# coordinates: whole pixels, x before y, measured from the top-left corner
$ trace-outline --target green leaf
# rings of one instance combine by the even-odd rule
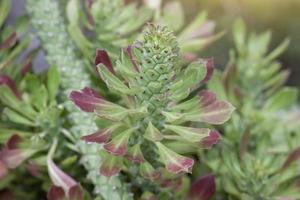
[[[218,99],[222,100],[226,100],[227,98],[226,92],[224,86],[224,84],[222,82],[222,75],[220,71],[216,70],[215,70],[213,75],[211,79],[207,84],[208,89],[212,91],[216,94]]]
[[[194,143],[201,142],[202,139],[209,136],[210,130],[211,129],[205,128],[194,128],[181,126],[171,125],[165,125],[165,127],[166,129],[171,131],[179,135],[180,136],[185,140]]]
[[[289,39],[285,39],[281,44],[268,55],[265,59],[265,63],[267,63],[271,61],[277,57],[285,51],[289,45],[290,41]]]
[[[49,68],[47,76],[47,84],[48,94],[50,102],[54,102],[55,100],[56,95],[59,87],[60,81],[60,75],[56,67],[54,66],[53,66]]]
[[[0,7],[0,27],[2,26],[10,10],[10,5],[11,7],[10,0],[1,0]]]
[[[109,71],[103,64],[99,64],[97,67],[98,71],[100,74],[105,83],[106,83],[107,87],[114,91],[118,92],[122,94],[135,94],[142,91],[142,88],[129,88],[118,78]]]
[[[271,111],[278,111],[285,108],[289,107],[296,104],[298,93],[297,89],[289,87],[284,87],[268,99],[265,104],[264,109]]]
[[[43,85],[41,85],[39,89],[32,94],[32,96],[31,101],[33,106],[38,110],[43,111],[41,110],[46,109],[47,105],[48,95],[46,87]]]
[[[70,35],[75,42],[78,47],[83,53],[85,56],[89,57],[91,56],[91,52],[93,48],[93,44],[88,40],[86,38],[83,34],[78,26],[79,25],[73,24],[69,24],[67,28]]]
[[[8,108],[5,108],[3,112],[3,116],[4,115],[11,121],[15,123],[25,125],[32,126],[36,126],[34,122],[27,118],[12,110]]]
[[[178,39],[179,41],[183,40],[188,39],[188,38],[193,31],[199,27],[201,27],[204,23],[206,20],[207,16],[207,12],[203,12],[201,13],[200,13],[194,18],[192,22],[185,27],[183,31],[179,34]]]
[[[245,46],[246,40],[246,26],[243,20],[241,19],[239,19],[235,21],[233,27],[233,32],[234,42],[239,53],[242,54],[246,51],[246,44]]]
[[[163,139],[163,136],[157,128],[150,122],[149,122],[148,126],[145,132],[144,137],[152,141],[159,141]]]
[[[66,8],[66,12],[68,20],[72,25],[77,25],[79,21],[80,15],[79,17],[80,10],[80,6],[78,0],[71,0],[69,1],[68,2]]]
[[[181,4],[180,1],[173,1],[166,4],[163,9],[163,14],[160,20],[163,22],[161,23],[168,27],[175,32],[180,30],[183,27],[184,23],[184,12]]]

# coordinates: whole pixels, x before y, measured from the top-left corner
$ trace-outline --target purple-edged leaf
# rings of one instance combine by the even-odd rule
[[[51,179],[54,184],[55,185],[63,188],[67,195],[70,189],[70,188],[78,184],[77,183],[72,177],[71,177],[61,170],[53,161],[50,157],[48,157],[47,162],[48,172]]]
[[[126,155],[126,158],[131,161],[135,163],[143,163],[145,160],[139,144],[137,144],[133,146],[129,148],[129,149]]]
[[[125,131],[121,133],[120,133],[116,136],[108,143],[103,146],[104,149],[109,153],[113,155],[117,155],[120,156],[125,155],[127,151],[128,143],[130,136],[132,132],[132,129],[129,129]]]
[[[208,82],[211,78],[213,74],[214,70],[214,62],[212,58],[207,59],[205,60],[206,62],[206,66],[207,72],[205,77],[202,82],[204,83]]]
[[[102,97],[98,95],[95,91],[90,88],[87,88],[87,87],[79,91],[72,91],[69,96],[70,100],[74,102],[80,109],[86,112],[94,112],[94,111],[97,107],[101,107],[104,103],[105,102]]]
[[[52,185],[49,190],[47,194],[47,199],[50,200],[65,200],[66,196],[65,195],[65,190],[64,192],[63,188],[53,185]]]
[[[191,121],[204,122],[212,124],[221,124],[225,122],[230,118],[232,113],[235,109],[229,102],[225,101],[221,101],[216,99],[216,95],[214,93],[207,90],[204,90],[199,93],[198,97],[199,103],[199,110],[192,111],[186,114],[186,115],[185,119]]]
[[[115,74],[115,71],[114,71],[112,63],[109,57],[107,52],[106,51],[101,49],[97,49],[96,51],[95,64],[97,67],[99,64],[103,64],[108,70],[114,74]]]
[[[17,149],[18,146],[21,141],[21,137],[19,135],[15,134],[11,136],[6,143],[6,148],[11,150],[13,149]]]
[[[299,147],[295,149],[289,154],[289,155],[287,159],[285,161],[282,168],[284,169],[288,168],[291,164],[293,162],[298,159],[300,159],[300,147]]]
[[[160,142],[156,142],[156,146],[158,147],[159,154],[161,158],[161,160],[165,165],[167,170],[170,172],[177,174],[182,172],[186,172],[190,173],[194,164],[194,160],[190,158],[183,156],[182,156],[171,150],[165,146],[161,143]]]
[[[117,156],[108,155],[104,160],[101,166],[100,171],[101,174],[107,177],[110,177],[120,172],[122,165],[122,158],[123,157]]]
[[[13,46],[16,42],[17,40],[17,36],[16,32],[13,32],[10,36],[3,41],[4,42],[0,44],[0,50],[9,48]]]
[[[143,162],[145,163],[140,164],[140,174],[145,178],[149,179],[153,181],[159,178],[161,175],[159,171],[160,170],[155,170],[152,165],[148,162]]]
[[[199,143],[209,136],[210,130],[211,129],[205,128],[196,128],[188,127],[173,125],[165,125],[165,128],[177,134],[183,139],[190,142],[195,143]]]
[[[35,153],[36,153],[36,150],[27,149],[21,150],[23,149],[2,149],[0,153],[0,160],[8,167],[6,168],[12,169],[16,168],[18,166],[24,161]]]
[[[21,94],[18,90],[16,85],[14,81],[8,76],[3,74],[0,74],[0,85],[6,85],[13,93],[17,98],[21,100],[22,99]]]
[[[7,167],[6,167],[5,163],[0,160],[0,180],[7,175],[8,171]]]
[[[96,132],[92,134],[81,137],[81,139],[87,142],[94,142],[99,144],[106,143],[111,139],[112,133],[112,128],[107,128],[105,129],[99,130]]]
[[[133,46],[131,45],[129,45],[126,49],[128,56],[134,68],[138,73],[139,71],[139,67],[136,60],[135,60],[133,56],[132,49]]]
[[[215,183],[215,179],[214,175],[209,175],[201,177],[193,183],[192,184],[189,191],[187,200],[208,200],[212,199],[216,189]]]
[[[144,137],[152,141],[159,141],[163,139],[163,136],[157,128],[150,122],[149,122],[148,126],[145,132]]]
[[[76,185],[72,187],[71,187],[69,191],[69,200],[83,200],[84,198],[84,193],[82,187],[80,185]]]
[[[214,130],[213,130],[209,132],[209,136],[205,137],[201,142],[202,147],[208,149],[212,147],[214,145],[218,143],[218,142],[221,138],[221,136],[218,131]]]

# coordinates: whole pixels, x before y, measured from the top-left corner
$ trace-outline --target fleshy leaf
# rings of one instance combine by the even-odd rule
[[[216,99],[216,95],[212,92],[205,90],[200,92],[199,97],[199,105],[200,109],[197,111],[193,111],[186,114],[186,120],[190,121],[207,122],[205,123],[216,124],[222,124],[228,120],[235,109],[229,102],[225,101],[221,101]]]
[[[101,174],[107,177],[110,177],[120,172],[122,165],[122,157],[116,156],[108,155],[104,160],[101,166],[100,171]]]
[[[74,102],[80,109],[86,112],[94,112],[95,109],[100,106],[104,104],[106,102],[100,96],[96,96],[96,92],[89,88],[85,88],[80,91],[72,91],[69,96],[70,100]]]
[[[216,189],[215,183],[215,179],[214,175],[209,175],[201,177],[194,182],[191,186],[188,195],[188,200],[208,200],[212,199]]]
[[[21,137],[19,135],[15,134],[13,135],[12,135],[6,143],[6,148],[11,150],[12,149],[17,149],[18,146],[21,141]]]
[[[71,177],[61,170],[52,160],[50,156],[48,156],[47,161],[48,172],[51,179],[53,183],[57,186],[62,187],[64,191],[68,194],[70,188],[78,184],[77,183],[72,177]]]
[[[98,66],[99,64],[103,64],[103,66],[105,66],[111,73],[115,74],[115,71],[114,71],[112,63],[109,57],[107,52],[106,51],[101,49],[97,49],[96,52],[95,62],[95,66]],[[101,70],[101,69],[102,68],[98,69]]]
[[[0,153],[0,159],[9,169],[13,169],[20,165],[20,164],[35,153],[36,153],[36,150],[28,149],[2,149]]]
[[[136,60],[134,59],[132,51],[133,46],[131,45],[129,45],[126,49],[126,51],[131,62],[134,68],[137,72],[139,71],[139,67]]]
[[[125,155],[127,151],[128,142],[131,134],[133,130],[131,129],[129,129],[125,131],[121,133],[120,133],[116,136],[108,143],[103,146],[104,149],[108,152],[113,155],[119,155],[117,156]]]
[[[155,141],[159,141],[163,139],[163,136],[158,129],[154,126],[153,125],[150,121],[148,125],[148,126],[145,132],[144,137],[150,140]]]
[[[147,161],[143,163],[140,166],[140,174],[145,178],[149,179],[153,181],[159,178],[160,177],[160,173],[159,171],[154,169],[152,165],[148,162]]]
[[[69,193],[69,199],[72,200],[83,200],[84,198],[84,194],[83,190],[80,185],[79,186],[78,184],[70,188]]]
[[[115,129],[111,127],[109,128],[99,130],[96,132],[92,134],[83,136],[82,135],[81,139],[87,142],[94,142],[100,144],[108,142],[111,138],[112,134],[112,131]]]
[[[53,185],[52,185],[49,190],[47,194],[47,199],[50,200],[64,200],[66,199],[65,192],[62,187],[57,186]]]
[[[191,172],[194,162],[194,160],[190,158],[182,156],[173,151],[166,147],[161,143],[160,142],[156,142],[156,146],[158,147],[160,158],[161,156],[161,160],[165,165],[167,170],[170,172],[177,174],[181,172]]]
[[[129,149],[126,155],[126,158],[131,161],[135,163],[143,163],[145,160],[139,144],[137,144],[133,146],[129,148]]]
[[[19,92],[15,83],[9,76],[2,74],[0,74],[0,85],[6,85],[13,93],[17,98],[21,100],[22,99],[21,97],[21,93]]]
[[[184,139],[190,142],[194,142],[197,143],[202,142],[203,139],[209,136],[210,130],[211,129],[205,128],[194,128],[181,126],[169,125],[165,125],[165,128],[174,132],[180,136]]]
[[[99,64],[98,66],[97,64],[97,69],[103,81],[106,83],[107,87],[113,90],[122,94],[136,94],[136,93],[141,91],[141,89],[137,88],[130,88],[123,83],[120,79],[104,67],[100,66],[103,64]]]
[[[213,130],[209,132],[209,136],[205,137],[201,142],[202,147],[208,149],[212,147],[214,145],[218,143],[218,142],[221,138],[221,136],[218,131],[214,130]]]

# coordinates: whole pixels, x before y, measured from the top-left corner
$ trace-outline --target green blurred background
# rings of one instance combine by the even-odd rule
[[[182,3],[186,12],[186,19],[189,20],[198,12],[202,10],[206,10],[210,19],[215,20],[217,30],[226,30],[227,34],[221,39],[215,43],[205,51],[203,56],[213,56],[218,67],[224,67],[224,65],[228,60],[228,50],[232,47],[231,28],[232,23],[236,18],[241,17],[245,20],[249,28],[254,31],[257,32],[268,30],[272,31],[272,41],[271,48],[272,48],[279,44],[284,39],[288,37],[291,41],[289,48],[280,58],[285,68],[291,69],[291,75],[288,84],[300,86],[300,69],[298,65],[300,62],[300,0],[181,0]]]
[[[288,84],[300,86],[300,69],[297,64],[300,63],[300,0],[180,0],[185,10],[186,20],[189,21],[200,11],[207,11],[208,13],[209,19],[215,20],[217,31],[227,30],[227,34],[208,48],[205,52],[200,55],[203,57],[214,57],[217,67],[222,68],[225,66],[228,60],[229,49],[232,48],[231,27],[232,23],[236,18],[241,17],[246,21],[250,29],[257,32],[268,30],[272,31],[273,35],[271,47],[272,48],[279,44],[284,39],[288,37],[291,41],[289,48],[280,58],[281,61],[284,67],[291,70],[291,75]],[[24,14],[24,6],[25,0],[12,0],[13,4],[13,8],[10,15],[10,18],[15,18],[16,16]],[[68,0],[61,0],[61,2],[65,2]],[[162,0],[163,2],[172,0]],[[128,1],[136,1],[134,0],[125,0]],[[141,2],[144,0],[138,0]]]

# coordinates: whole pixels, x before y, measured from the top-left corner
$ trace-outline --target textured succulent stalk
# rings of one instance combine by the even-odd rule
[[[46,52],[46,59],[51,66],[57,66],[61,76],[61,86],[63,89],[64,95],[63,99],[66,108],[69,113],[68,118],[72,125],[71,130],[75,137],[79,138],[83,135],[98,130],[92,116],[81,112],[70,103],[65,100],[70,90],[75,89],[80,89],[84,86],[91,84],[89,76],[84,69],[84,64],[81,60],[77,59],[74,53],[74,47],[67,33],[63,18],[60,14],[59,9],[58,2],[54,0],[27,0],[27,9],[31,17],[31,22],[35,29],[41,41]],[[105,199],[112,199],[116,200],[121,199],[128,199],[127,194],[128,195],[118,177],[116,176],[109,179],[106,177],[99,175],[99,165],[103,162],[98,152],[101,148],[101,146],[94,144],[88,145],[78,139],[77,147],[82,155],[82,163],[88,172],[88,178],[91,180],[95,187],[95,193],[102,196]]]

